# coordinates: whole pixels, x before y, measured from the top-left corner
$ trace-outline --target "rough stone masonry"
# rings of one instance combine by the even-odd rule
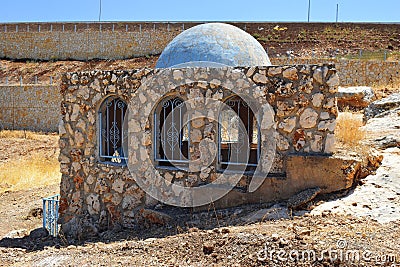
[[[236,92],[246,94],[255,99],[261,108],[272,107],[274,121],[261,120],[261,154],[259,163],[261,167],[271,165],[269,173],[258,190],[252,193],[248,193],[248,185],[253,178],[251,174],[243,173],[233,191],[214,203],[220,208],[250,203],[268,202],[287,199],[297,193],[308,188],[319,187],[324,194],[350,187],[352,183],[352,174],[357,171],[358,163],[352,159],[339,159],[334,157],[334,135],[337,113],[335,94],[340,83],[334,65],[297,65],[291,66],[200,68],[168,69],[142,69],[127,71],[97,71],[68,73],[63,76],[61,88],[62,100],[62,120],[60,124],[60,157],[62,179],[61,183],[60,220],[64,233],[75,235],[91,235],[118,225],[131,228],[138,224],[141,209],[154,207],[158,202],[138,186],[137,180],[144,181],[151,177],[160,177],[154,187],[173,189],[174,183],[191,188],[210,183],[222,175],[228,179],[236,174],[223,174],[217,170],[217,160],[203,152],[200,143],[204,142],[217,145],[217,122],[208,119],[192,120],[190,136],[192,140],[190,147],[192,164],[185,170],[162,168],[151,168],[156,164],[152,159],[154,127],[153,116],[146,116],[142,114],[154,114],[154,104],[167,96],[179,95],[183,100],[192,100],[198,112],[206,115],[208,110],[202,110],[202,104],[209,98],[221,101]],[[104,99],[109,95],[119,96],[128,103],[137,103],[146,109],[134,109],[128,120],[129,146],[128,166],[103,163],[99,157],[99,124],[98,109]],[[174,199],[188,198],[180,190],[170,190],[167,197]],[[267,137],[271,135],[273,130],[276,148],[268,150]]]

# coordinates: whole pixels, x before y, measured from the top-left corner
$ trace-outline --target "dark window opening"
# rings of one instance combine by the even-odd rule
[[[156,110],[155,115],[155,160],[159,166],[165,166],[186,167],[188,162],[190,141],[189,139],[190,123],[184,123],[190,120],[186,119],[185,121],[186,112],[186,108],[183,100],[179,98],[167,98],[162,101]]]
[[[124,148],[126,148],[127,142],[127,132],[126,125],[124,125],[124,120],[127,110],[127,105],[121,98],[115,97],[107,97],[102,104],[99,111],[99,119],[100,127],[99,140],[99,151],[100,161],[105,162],[109,162],[117,164],[126,164],[127,157],[124,154]]]
[[[221,169],[238,170],[243,170],[243,166],[245,166],[245,171],[254,171],[256,168],[258,163],[260,151],[260,137],[258,123],[252,110],[246,102],[239,97],[235,96],[227,100],[224,105],[219,116],[219,163]]]

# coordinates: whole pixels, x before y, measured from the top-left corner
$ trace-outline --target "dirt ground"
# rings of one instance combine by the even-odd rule
[[[50,84],[50,77],[52,77],[52,82],[56,84],[60,83],[61,73],[76,71],[83,71],[96,69],[111,70],[133,69],[146,67],[153,68],[158,58],[155,56],[148,56],[150,57],[145,57],[122,60],[102,60],[80,61],[58,61],[36,62],[32,60],[18,61],[4,60],[0,60],[0,82],[5,83],[7,77],[9,85],[10,84],[20,83],[20,77],[23,77],[23,84],[35,83],[37,78],[37,83]]]

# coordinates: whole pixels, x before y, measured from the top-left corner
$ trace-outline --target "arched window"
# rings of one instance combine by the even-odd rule
[[[244,100],[237,96],[234,96],[226,101],[219,115],[218,148],[218,154],[219,168],[233,170],[238,169],[242,170],[244,165],[246,171],[254,171],[258,163],[260,152],[260,133],[257,120],[252,110]]]
[[[127,130],[124,126],[124,120],[127,110],[127,106],[124,100],[118,97],[111,96],[105,99],[101,105],[99,112],[99,124],[100,128],[99,137],[99,153],[100,161],[105,162],[109,162],[122,164],[126,164],[127,157],[125,157],[123,147],[126,147],[127,141]]]
[[[184,123],[188,121],[186,117],[186,107],[183,100],[177,97],[175,98],[166,98],[161,101],[155,111],[154,116],[154,125],[155,135],[154,150],[155,160],[159,166],[187,166],[189,155],[189,150],[190,142],[189,137],[190,127],[190,123]]]

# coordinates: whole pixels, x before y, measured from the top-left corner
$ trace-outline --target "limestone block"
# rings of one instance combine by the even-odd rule
[[[258,83],[265,84],[268,82],[268,78],[264,75],[257,73],[253,76],[253,78],[254,82]]]
[[[311,108],[306,108],[300,116],[300,118],[299,122],[301,126],[302,127],[308,129],[306,128],[310,128],[315,127],[318,119],[318,113]]]
[[[204,126],[205,125],[205,121],[203,117],[201,117],[195,116],[198,118],[191,120],[191,124],[193,127],[194,128],[200,128]],[[196,113],[195,115],[197,115]]]
[[[289,68],[283,71],[283,77],[290,80],[294,81],[298,80],[298,78],[297,69],[294,67],[290,67],[292,68]]]
[[[138,198],[139,194],[138,196],[127,195],[123,197],[122,204],[122,209],[125,210],[130,210],[140,205],[141,203],[140,197]]]
[[[60,137],[65,136],[67,132],[66,131],[63,120],[60,120],[59,123],[59,133]]]
[[[219,88],[221,84],[221,81],[217,79],[212,79],[210,82],[210,86],[212,89],[217,88]]]
[[[137,120],[133,119],[131,119],[130,121],[129,119],[128,126],[129,132],[140,132],[142,129],[140,124]]]
[[[328,133],[326,139],[325,144],[325,148],[324,152],[329,154],[334,152],[335,146],[335,138],[334,134],[332,134]]]
[[[278,101],[276,102],[277,108],[277,115],[278,117],[282,117],[290,115],[295,108],[292,104],[290,104],[286,101]]]
[[[276,143],[277,147],[280,151],[284,151],[288,150],[290,145],[287,139],[283,136],[279,134],[278,133]]]
[[[79,83],[79,77],[75,72],[71,77],[71,83],[75,85]]]
[[[276,76],[282,73],[282,67],[270,67],[272,68],[268,68],[268,75],[271,76]]]
[[[164,178],[166,185],[170,185],[172,181],[174,178],[174,177],[171,173],[167,172],[164,174]]]
[[[324,81],[324,73],[323,69],[319,68],[318,68],[314,70],[313,77],[314,81],[318,84],[322,85]]]
[[[321,112],[320,117],[321,120],[326,120],[330,118],[330,114],[327,112]]]
[[[63,164],[67,164],[70,163],[70,158],[61,153],[60,154],[58,158],[59,162]]]
[[[193,129],[192,128],[190,137],[191,142],[195,143],[199,143],[202,139],[203,138],[202,136],[202,132],[198,129]]]
[[[88,209],[89,214],[92,215],[98,214],[100,211],[100,205],[99,196],[95,194],[91,194],[87,196],[86,201],[86,202]]]
[[[314,152],[322,152],[323,141],[323,137],[320,135],[315,135],[313,140],[311,142],[311,150]]]
[[[283,130],[284,131],[288,133],[291,133],[295,127],[296,125],[296,117],[289,117],[291,118],[286,118],[282,121],[279,123],[278,128]]]
[[[321,93],[317,93],[312,96],[312,102],[314,107],[321,107],[322,103],[322,102],[324,99],[324,95]]]
[[[119,193],[123,193],[125,182],[121,179],[117,179],[113,182],[112,187],[112,189],[117,192]]]
[[[80,114],[80,108],[78,104],[73,104],[72,111],[72,113],[70,117],[70,121],[77,121],[78,118]]]
[[[334,91],[336,90],[339,85],[340,81],[339,82],[339,77],[337,73],[335,73],[328,79],[327,84],[333,91],[331,92],[331,89],[330,92],[332,93],[336,93]]]
[[[75,131],[74,137],[75,143],[77,148],[83,147],[83,146],[85,143],[85,139],[83,135],[80,131]]]
[[[173,76],[174,80],[182,80],[183,78],[183,72],[180,70],[174,70],[173,72]]]
[[[75,171],[73,172],[78,172],[82,167],[80,163],[78,162],[73,162],[72,165],[72,169]]]
[[[318,130],[321,131],[328,131],[333,132],[335,130],[336,124],[336,120],[334,119],[330,120],[321,121],[318,125]]]
[[[90,124],[94,124],[95,122],[95,117],[92,111],[91,113],[90,110],[87,115],[87,118]]]

